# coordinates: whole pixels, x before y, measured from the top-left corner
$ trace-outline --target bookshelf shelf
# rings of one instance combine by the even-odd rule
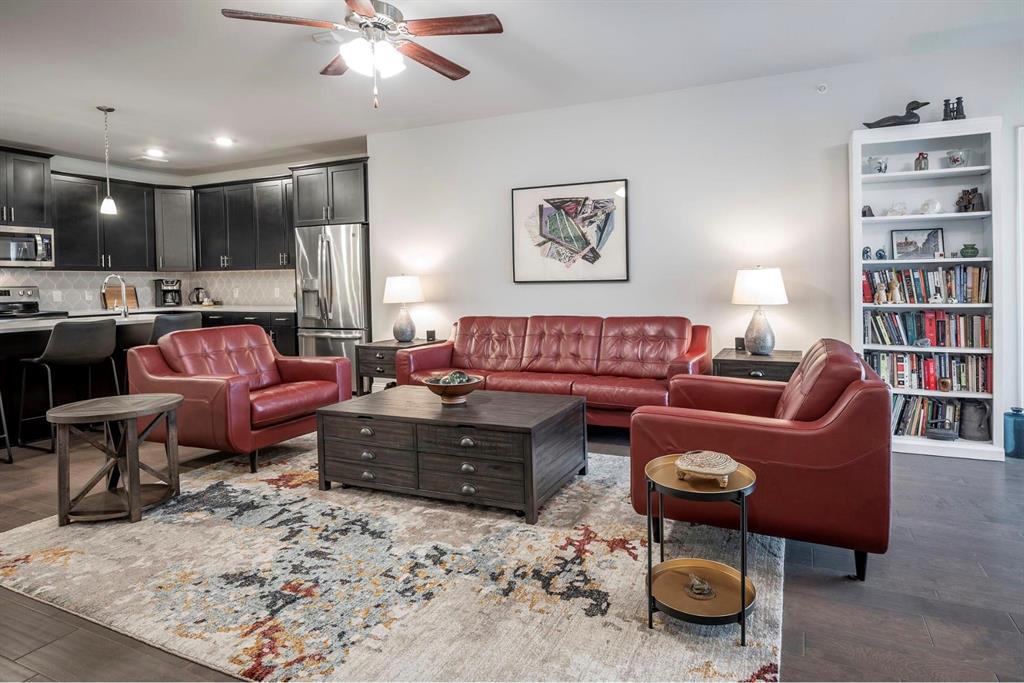
[[[999,146],[1004,123],[999,116],[852,132],[849,148],[850,194],[851,334],[855,351],[871,353],[871,358],[883,368],[901,354],[922,354],[929,365],[934,360],[942,374],[966,368],[992,393],[892,388],[894,406],[913,421],[894,419],[895,429],[919,432],[927,419],[957,408],[965,401],[981,401],[990,405],[992,442],[932,440],[923,436],[893,435],[893,451],[986,460],[1003,460],[1002,414],[1011,403],[1010,379],[1015,368],[1012,313],[1013,234],[1006,227],[1008,187],[1004,150]],[[982,269],[989,303],[934,304],[930,303],[877,304],[864,302],[864,271],[872,288],[900,277],[907,269],[926,272],[928,288],[945,283],[958,266]],[[942,328],[930,347],[888,344],[878,337],[888,333],[878,325],[878,313],[885,311],[905,316],[919,311],[927,323],[931,312],[949,312],[940,320],[983,320],[986,347],[943,347]],[[934,229],[942,228],[944,258],[863,260],[863,249],[891,248],[890,230]],[[878,215],[899,202],[913,209],[934,198],[948,211],[944,213],[861,217],[862,208],[869,205]],[[984,197],[987,211],[952,213],[960,190],[977,187]],[[945,151],[969,148],[974,166],[946,168]],[[866,173],[868,156],[887,157],[890,169],[904,169],[883,174]],[[910,171],[919,152],[927,152],[934,168],[926,171]],[[958,257],[960,247],[975,243],[982,254],[976,257]],[[952,338],[952,343],[972,343],[979,337]],[[916,336],[924,336],[919,321]],[[942,277],[931,276],[942,268]]]
[[[990,217],[992,215],[991,211],[976,211],[972,212],[950,213],[920,214],[911,214],[892,216],[877,216],[860,219],[865,225],[876,224],[948,221],[959,221],[978,220]]]
[[[862,184],[871,184],[936,180],[951,178],[984,176],[992,170],[990,165],[949,168],[943,168],[924,171],[909,171],[878,174],[866,174],[862,176]]]

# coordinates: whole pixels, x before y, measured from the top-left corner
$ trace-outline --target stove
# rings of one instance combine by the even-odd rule
[[[40,296],[38,286],[29,286],[20,285],[0,287],[0,321],[48,318],[68,318],[68,311],[54,311],[40,310],[39,305]]]

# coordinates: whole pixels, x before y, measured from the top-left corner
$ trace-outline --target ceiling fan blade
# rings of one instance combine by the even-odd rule
[[[346,0],[347,4],[352,11],[361,16],[367,18],[374,18],[376,15],[376,11],[370,0]]]
[[[503,33],[502,24],[495,14],[480,14],[463,16],[430,18],[426,19],[406,20],[405,25],[411,35],[422,36],[480,34]]]
[[[452,80],[458,80],[468,75],[471,71],[412,41],[403,41],[396,44],[396,49],[404,55],[443,75]]]
[[[340,27],[335,22],[297,17],[229,9],[222,9],[221,12],[224,17],[230,18],[287,24],[327,29],[332,30]]]
[[[337,54],[320,72],[321,75],[330,76],[339,76],[344,74],[348,70],[348,66],[340,54]]]

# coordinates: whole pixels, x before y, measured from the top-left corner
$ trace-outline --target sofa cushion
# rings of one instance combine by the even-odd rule
[[[313,414],[318,408],[338,402],[338,388],[336,383],[317,380],[310,380],[275,385],[250,392],[251,423],[253,428],[266,427],[296,418]]]
[[[241,375],[246,378],[251,389],[258,389],[280,383],[281,379],[276,364],[276,355],[267,334],[261,327],[253,325],[239,325],[202,329],[184,330],[171,333],[159,338],[158,345],[168,365],[176,372],[191,376],[200,375]]]
[[[603,318],[586,316],[531,316],[527,324],[522,369],[527,371],[540,372],[596,374]]]
[[[490,390],[512,391],[569,395],[575,381],[587,378],[591,375],[545,372],[506,372],[502,373],[493,373],[488,376],[485,387]]]
[[[502,371],[520,370],[523,355],[527,318],[518,317],[468,316],[460,318],[457,328],[452,355],[452,365],[457,368]]]
[[[603,325],[598,367],[598,374],[642,378],[666,379],[669,363],[687,350],[690,340],[690,321],[685,317],[638,316],[634,317],[614,317],[606,318]]]
[[[590,376],[573,381],[572,394],[585,397],[588,409],[593,408],[628,410],[647,405],[664,406],[668,404],[668,380],[648,378],[632,378],[612,376]]]
[[[843,342],[832,339],[821,339],[811,346],[792,375],[779,399],[775,413],[775,418],[802,421],[814,421],[826,414],[850,384],[865,377],[864,365],[851,347]]]
[[[435,368],[424,370],[415,371],[409,374],[409,380],[411,384],[423,385],[425,379],[435,376],[445,375],[455,370],[461,370],[469,374],[484,377],[484,384],[479,388],[485,388],[491,371],[477,369],[465,368],[457,368],[448,367],[444,368]]]

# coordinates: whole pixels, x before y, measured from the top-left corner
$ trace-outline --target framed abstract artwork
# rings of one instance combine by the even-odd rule
[[[512,190],[513,278],[516,283],[605,282],[629,281],[627,197],[627,180],[620,179],[584,183],[518,188]]]

